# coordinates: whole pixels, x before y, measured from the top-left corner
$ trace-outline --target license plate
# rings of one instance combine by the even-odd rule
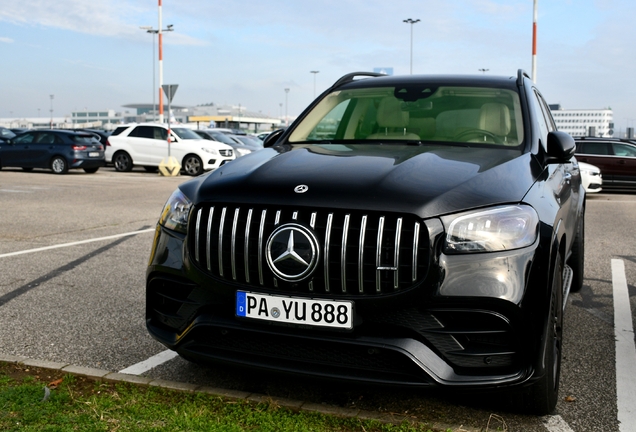
[[[99,157],[99,152],[89,152],[88,155],[90,157]]]
[[[275,322],[299,324],[321,327],[326,327],[346,329],[352,329],[353,323],[352,313],[353,309],[353,302],[318,299],[312,299],[267,295],[241,291],[237,291],[236,298],[236,316]]]

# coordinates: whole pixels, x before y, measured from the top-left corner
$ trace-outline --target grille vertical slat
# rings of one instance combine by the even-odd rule
[[[341,255],[341,262],[340,260],[341,268],[341,282],[342,292],[345,293],[347,292],[347,277],[346,273],[347,259],[346,260],[347,252],[347,241],[349,229],[349,224],[350,216],[348,213],[345,217],[344,221],[342,238]]]
[[[244,251],[244,267],[245,279],[248,284],[250,281],[249,255],[249,240],[253,210],[254,209],[249,209],[245,228]]]
[[[263,266],[263,248],[264,230],[267,212],[267,210],[262,210],[260,224],[259,228],[258,247],[258,262],[259,280],[260,286],[264,285]]]
[[[365,296],[386,294],[409,288],[426,276],[428,270],[429,242],[426,229],[422,229],[423,221],[413,216],[356,211],[324,210],[281,207],[249,206],[217,203],[213,205],[204,205],[194,210],[189,232],[191,253],[195,265],[208,274],[235,283],[269,288],[283,292],[302,292],[337,296],[348,295]],[[315,234],[319,250],[316,270],[305,279],[293,282],[279,279],[268,265],[267,246],[271,234],[280,226],[289,223],[304,226]]]
[[[378,232],[376,248],[377,252],[376,253],[376,291],[381,293],[381,270],[382,266],[381,263],[382,247],[382,243],[384,228],[384,216],[379,218],[378,228]]]
[[[232,225],[231,249],[231,264],[232,276],[233,280],[237,280],[236,269],[236,236],[237,232],[238,220],[240,212],[240,208],[236,208],[234,213],[234,217]]]
[[[227,209],[225,206],[222,210],[220,223],[219,227],[218,244],[218,257],[219,273],[222,278],[224,276],[223,261],[223,234],[225,222],[225,218]]]
[[[364,244],[366,232],[367,215],[363,215],[361,221],[359,243],[358,266],[358,289],[360,293],[364,293]]]
[[[200,223],[202,211],[201,208],[197,213],[196,222],[196,226],[195,231],[196,229],[195,246],[195,258],[197,262],[200,262]]]
[[[412,266],[412,282],[415,282],[417,279],[417,269],[418,255],[419,241],[420,223],[415,221],[414,228],[413,241]]]
[[[212,228],[212,224],[214,212],[215,207],[211,207],[208,218],[207,228],[206,235],[206,245],[207,257],[206,262],[208,271],[212,271],[211,258],[211,252]]]
[[[325,291],[328,292],[330,291],[329,275],[330,277],[329,268],[329,258],[330,242],[331,232],[333,220],[333,215],[334,214],[330,213],[327,218],[327,224],[325,233],[324,252],[324,269],[325,287]]]
[[[399,267],[400,247],[400,243],[402,227],[402,218],[398,218],[396,224],[395,248],[394,255],[394,287],[395,289],[399,288]]]

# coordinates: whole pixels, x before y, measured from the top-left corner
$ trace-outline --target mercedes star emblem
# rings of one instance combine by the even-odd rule
[[[270,236],[266,244],[266,259],[269,266],[274,275],[282,280],[290,282],[296,282],[302,280],[311,275],[317,264],[319,256],[319,249],[317,240],[313,233],[307,228],[299,224],[292,223],[279,226]]]
[[[307,192],[309,188],[307,185],[299,185],[294,188],[294,190],[295,192],[301,194]]]

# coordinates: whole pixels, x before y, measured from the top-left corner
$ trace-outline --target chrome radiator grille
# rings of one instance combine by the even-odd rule
[[[370,212],[276,207],[278,208],[216,204],[212,206],[204,205],[195,209],[191,218],[188,232],[189,252],[196,266],[211,276],[246,285],[278,289],[283,292],[322,293],[334,295],[376,295],[395,292],[409,288],[426,276],[428,264],[428,236],[424,224],[414,216]],[[269,237],[276,228],[289,223],[303,226],[313,233],[318,243],[317,247],[318,263],[312,273],[303,280],[293,282],[282,280],[273,273],[266,260],[266,245]]]

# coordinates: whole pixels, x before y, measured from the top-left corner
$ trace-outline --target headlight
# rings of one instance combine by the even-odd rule
[[[183,233],[187,233],[187,224],[190,210],[192,206],[192,203],[178,188],[170,197],[164,206],[159,222],[163,226],[168,229]]]
[[[579,171],[583,174],[586,174],[590,176],[600,176],[600,171],[592,170],[587,170],[583,169]]]
[[[215,155],[217,155],[219,154],[217,150],[212,148],[204,147],[202,147],[201,150],[208,153]]]
[[[489,252],[511,250],[529,246],[537,239],[539,218],[535,210],[531,207],[524,205],[515,205],[513,206],[500,206],[486,210],[464,213],[441,218],[447,230],[444,248],[444,253],[456,253]]]
[[[248,154],[251,153],[251,150],[247,149],[239,148],[235,148],[236,153],[240,156],[243,156]]]

